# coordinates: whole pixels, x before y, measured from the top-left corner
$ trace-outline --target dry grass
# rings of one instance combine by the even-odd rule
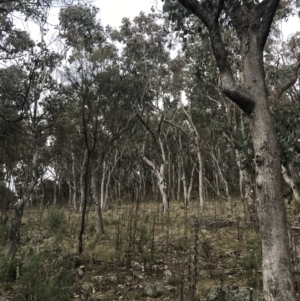
[[[84,239],[84,252],[79,257],[80,264],[86,265],[86,273],[83,279],[78,279],[72,261],[77,255],[77,239],[80,223],[80,213],[64,210],[64,220],[61,226],[56,229],[48,226],[47,219],[49,215],[49,208],[43,211],[32,209],[27,209],[24,214],[22,230],[22,238],[23,242],[19,252],[26,255],[30,249],[34,253],[43,250],[57,250],[61,257],[71,258],[70,271],[74,277],[76,284],[76,291],[79,295],[85,284],[90,283],[95,286],[91,293],[106,294],[108,300],[114,300],[112,296],[122,296],[122,300],[146,300],[142,293],[145,286],[156,281],[162,281],[170,289],[158,300],[187,300],[191,290],[195,290],[195,300],[205,298],[210,288],[215,285],[226,284],[250,286],[261,290],[260,259],[260,247],[258,235],[254,228],[244,220],[243,205],[236,199],[233,215],[225,202],[213,201],[208,204],[206,209],[202,214],[197,202],[191,202],[186,212],[180,203],[171,203],[169,214],[164,215],[160,204],[141,202],[137,211],[135,204],[125,204],[103,212],[105,235],[96,234],[94,209],[91,208],[87,221]],[[94,284],[92,276],[114,276],[114,280],[101,285],[101,289]],[[31,238],[41,233],[45,238],[40,242],[36,242]],[[132,260],[143,266],[143,270],[131,266]],[[172,272],[171,276],[165,276],[166,269]],[[8,291],[17,289],[17,286],[13,284]]]

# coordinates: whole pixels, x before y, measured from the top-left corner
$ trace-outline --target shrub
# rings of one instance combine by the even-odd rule
[[[25,262],[22,268],[20,282],[25,288],[27,295],[33,296],[34,300],[43,301],[67,301],[72,299],[74,280],[64,261],[58,260],[59,256],[55,252],[45,251],[40,253],[31,255]]]
[[[46,220],[47,225],[53,230],[55,230],[60,229],[65,221],[65,211],[66,210],[54,207],[49,210]]]

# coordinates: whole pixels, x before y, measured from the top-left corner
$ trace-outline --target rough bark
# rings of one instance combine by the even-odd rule
[[[238,1],[228,12],[233,25],[236,29],[241,46],[242,70],[245,84],[241,87],[236,84],[222,39],[220,31],[219,18],[222,11],[225,7],[225,0],[220,0],[212,4],[216,5],[213,10],[209,10],[203,3],[196,0],[177,0],[184,6],[192,11],[206,26],[209,32],[213,53],[219,69],[223,93],[243,110],[250,119],[250,127],[255,154],[256,188],[256,195],[258,206],[258,214],[262,244],[264,297],[268,301],[280,301],[284,300],[295,301],[296,299],[290,262],[290,255],[286,215],[286,210],[282,195],[280,153],[277,139],[268,105],[268,96],[265,81],[263,58],[263,51],[278,4],[280,0],[265,0],[249,8],[246,2],[242,4]]]

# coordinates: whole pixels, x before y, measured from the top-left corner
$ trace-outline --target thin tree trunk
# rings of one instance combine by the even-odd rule
[[[177,195],[176,199],[178,203],[180,199],[181,185],[181,177],[182,179],[181,170],[180,159],[176,160],[178,161],[178,166],[177,181]],[[179,157],[179,154],[178,155]]]
[[[103,160],[102,168],[102,172],[100,193],[100,202],[101,210],[103,211],[105,209],[104,194],[105,181],[105,177],[107,172],[106,162],[104,161]]]
[[[203,177],[204,171],[203,165],[201,152],[200,147],[200,142],[198,142],[197,145],[197,150],[198,168],[198,178],[199,190],[199,194],[200,208],[202,212],[204,209],[205,202],[204,185]]]
[[[214,154],[212,150],[211,152],[211,155],[215,163],[215,165],[217,168],[218,174],[224,185],[225,189],[226,196],[228,201],[229,201],[231,213],[233,213],[232,199],[229,191],[228,182],[226,180],[220,167],[219,164],[218,160]]]
[[[30,197],[33,192],[37,182],[38,178],[38,152],[35,146],[35,152],[33,156],[32,163],[32,179],[28,186],[23,194],[22,198],[17,201],[14,208],[14,216],[10,227],[9,236],[9,246],[6,255],[7,257],[14,258],[20,243],[20,232],[21,222],[23,214],[23,211],[27,202],[29,201]]]
[[[104,234],[104,228],[102,214],[100,198],[98,188],[98,178],[100,167],[101,165],[98,163],[96,168],[93,170],[92,175],[91,183],[92,187],[92,192],[93,200],[95,205],[96,219],[97,217],[96,228],[98,233]]]
[[[85,192],[87,188],[85,186],[85,182],[86,168],[87,160],[89,159],[88,156],[88,150],[85,150],[84,155],[83,161],[81,169],[80,180],[80,204],[79,211],[81,212],[83,211],[84,203],[85,201],[86,203],[86,194]]]
[[[76,175],[75,160],[75,156],[73,152],[72,153],[72,168],[73,184],[73,192],[72,205],[75,211],[77,211],[77,180]]]
[[[292,190],[293,192],[293,199],[298,203],[300,203],[300,196],[295,183],[294,183],[293,179],[287,172],[286,168],[282,165],[281,164],[281,169],[283,177],[285,181]]]

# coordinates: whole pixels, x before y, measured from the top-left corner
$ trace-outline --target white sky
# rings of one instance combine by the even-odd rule
[[[121,24],[122,17],[128,17],[132,19],[141,12],[139,11],[150,12],[152,6],[162,11],[163,2],[160,0],[99,0],[95,0],[94,5],[100,8],[100,17],[102,25],[106,26],[107,25],[118,28]],[[285,39],[291,34],[297,31],[300,31],[300,21],[298,17],[291,17],[288,22],[282,22],[282,27],[284,34]]]
[[[163,3],[161,0],[93,0],[93,5],[94,5],[100,8],[99,17],[103,26],[109,25],[113,27],[117,28],[121,25],[121,21],[123,17],[129,17],[131,20],[141,12],[139,11],[150,12],[152,5],[156,8],[161,11]],[[288,22],[282,22],[282,27],[284,39],[288,38],[291,34],[297,32],[295,31],[300,31],[300,21],[298,17],[290,18]],[[33,39],[36,41],[40,41],[40,35],[39,28],[31,23],[26,24],[20,25],[26,27],[33,33]],[[51,9],[50,16],[48,22],[53,25],[57,25],[58,21],[59,8]]]
[[[100,8],[100,15],[101,22],[103,26],[109,25],[113,27],[118,27],[121,25],[121,21],[123,17],[128,17],[132,19],[140,13],[139,11],[150,12],[152,6],[162,11],[163,2],[160,0],[109,0],[111,1],[103,0],[95,0],[94,4]],[[292,33],[300,29],[300,21],[298,17],[293,17],[287,22],[282,22],[282,27],[284,34],[284,38],[286,38]]]
[[[101,22],[103,26],[109,25],[113,27],[118,27],[121,25],[121,21],[123,17],[128,17],[132,19],[136,16],[141,12],[139,11],[150,12],[152,6],[161,10],[163,2],[160,0],[105,0],[96,0],[93,4],[100,8],[100,12],[99,17],[100,15]]]

